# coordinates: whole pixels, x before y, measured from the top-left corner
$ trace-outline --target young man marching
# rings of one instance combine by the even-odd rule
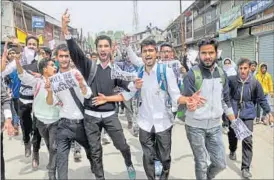
[[[26,85],[33,87],[34,91],[33,112],[33,117],[36,118],[36,127],[38,128],[39,132],[44,139],[49,152],[49,162],[47,167],[48,169],[48,175],[50,180],[56,180],[56,142],[57,126],[59,118],[59,110],[57,106],[54,106],[58,103],[53,103],[53,106],[47,104],[48,101],[52,101],[48,98],[48,94],[52,93],[49,83],[49,78],[56,73],[56,68],[53,61],[49,59],[43,59],[39,62],[38,67],[39,71],[43,76],[39,78],[36,78],[25,71],[18,60],[16,60],[17,69],[20,80]]]

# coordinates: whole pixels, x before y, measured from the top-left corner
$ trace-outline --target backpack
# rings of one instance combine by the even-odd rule
[[[194,74],[195,86],[196,90],[200,90],[201,87],[203,82],[203,78],[201,70],[198,65],[196,65],[191,68]],[[179,119],[184,121],[185,117],[186,106],[184,105],[180,105],[178,108],[177,116]],[[219,75],[220,73],[221,82],[224,88],[226,79],[224,71],[221,69],[223,68],[217,67],[218,69]],[[181,88],[183,89],[183,82]]]
[[[191,68],[194,74],[195,83],[195,87],[197,90],[201,90],[200,89],[202,85],[203,79],[201,70],[197,64],[196,66],[194,66]],[[222,68],[218,67],[217,68],[220,75],[222,85],[225,86],[225,83],[226,79],[225,74]]]
[[[162,90],[167,92],[167,96],[168,96],[167,100],[167,104],[166,105],[171,107],[171,100],[170,95],[168,91],[167,79],[166,74],[166,70],[167,66],[166,64],[158,63],[157,64],[157,80],[159,85]],[[141,66],[138,70],[138,78],[142,78],[144,73],[144,66]],[[137,92],[137,96],[139,96],[140,92]]]

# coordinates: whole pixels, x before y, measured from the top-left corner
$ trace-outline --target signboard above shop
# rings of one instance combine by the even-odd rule
[[[233,8],[232,9],[225,12],[220,15],[220,27],[221,29],[228,26],[234,22],[240,15],[241,17],[241,7],[239,6],[237,6]]]
[[[274,0],[256,0],[249,2],[243,6],[243,10],[244,20],[247,21],[253,16],[257,14],[274,5]]]
[[[32,16],[32,28],[44,28],[45,26],[45,21],[44,17],[34,16]]]
[[[264,33],[273,32],[274,32],[274,21],[270,22],[265,24],[263,24],[256,26],[252,27],[251,30],[251,34],[256,35]]]

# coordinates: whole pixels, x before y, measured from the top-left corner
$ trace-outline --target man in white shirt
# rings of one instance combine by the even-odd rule
[[[85,132],[83,120],[84,119],[83,112],[83,107],[84,98],[89,98],[92,94],[90,90],[87,86],[85,81],[81,75],[79,75],[78,86],[73,88],[64,90],[56,93],[57,94],[48,93],[48,98],[54,99],[55,95],[62,103],[59,114],[60,120],[58,125],[57,138],[57,169],[58,179],[68,179],[68,154],[69,156],[71,142],[74,140],[84,147],[88,158],[91,164],[90,148]],[[75,74],[80,73],[79,71],[70,69],[70,57],[68,47],[64,44],[60,44],[56,49],[56,56],[59,63],[59,73],[63,73],[72,70],[73,72]],[[47,104],[52,105],[52,102]]]

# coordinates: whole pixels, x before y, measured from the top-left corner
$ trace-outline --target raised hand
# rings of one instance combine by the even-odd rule
[[[92,101],[92,105],[98,106],[99,105],[105,104],[107,102],[106,97],[104,94],[98,93],[98,96],[93,98]]]
[[[69,15],[68,10],[67,8],[65,12],[62,16],[62,32],[65,34],[69,34],[68,27],[69,22],[70,24],[70,13]]]
[[[46,78],[45,87],[45,88],[48,92],[52,92],[51,84],[49,78]]]
[[[125,36],[123,39],[123,43],[124,43],[126,47],[128,47],[130,43],[130,37],[129,36]]]
[[[84,78],[81,73],[77,72],[75,73],[75,77],[78,82],[80,87],[83,86],[84,86]]]

